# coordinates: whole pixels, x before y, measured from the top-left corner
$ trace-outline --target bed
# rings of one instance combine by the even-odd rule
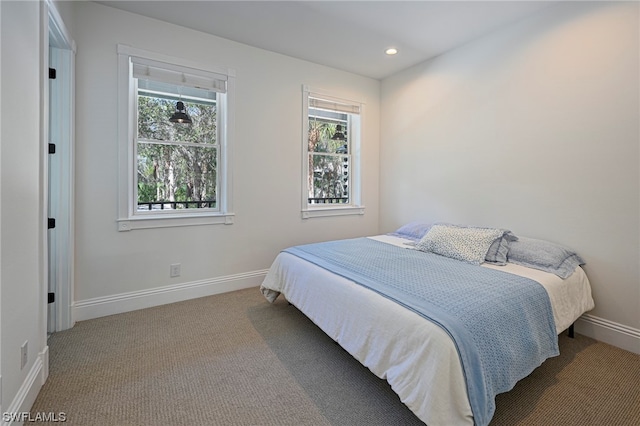
[[[377,376],[387,381],[400,398],[421,420],[430,425],[488,425],[495,408],[495,394],[510,390],[516,382],[527,375],[548,357],[557,355],[557,335],[571,326],[577,318],[594,306],[588,279],[577,257],[577,266],[568,265],[572,270],[561,275],[521,264],[506,261],[509,249],[501,250],[505,261],[470,264],[437,253],[415,249],[433,227],[417,235],[399,233],[294,247],[281,252],[274,261],[261,286],[262,294],[272,302],[281,294],[333,339]],[[368,277],[366,270],[352,275],[339,266],[332,267],[332,261],[319,260],[318,253],[305,255],[304,250],[334,248],[341,250],[345,245],[355,253],[368,253],[380,249],[402,259],[407,257],[430,258],[449,266],[462,267],[469,282],[469,271],[494,279],[494,275],[535,284],[547,297],[542,297],[549,306],[550,325],[539,325],[546,320],[531,320],[534,330],[528,334],[540,333],[537,329],[551,329],[554,338],[545,337],[542,351],[529,359],[529,351],[535,352],[529,341],[522,346],[525,353],[507,354],[515,359],[503,361],[507,371],[512,364],[518,364],[518,370],[494,388],[478,392],[473,383],[488,355],[468,355],[465,340],[478,339],[483,346],[486,337],[474,337],[463,331],[448,329],[446,322],[419,311],[411,301],[397,300],[394,294],[382,294],[369,280],[390,280],[389,276],[378,278],[379,271]],[[517,315],[502,321],[506,331],[493,331],[493,324],[483,318],[477,320],[483,325],[472,333],[487,333],[486,338],[511,339],[511,334],[527,335],[527,331],[513,328],[521,316],[538,316],[527,314]],[[497,301],[494,308],[485,299],[481,314],[504,309],[504,302]],[[513,243],[504,238],[503,242],[513,250]],[[508,342],[506,352],[512,352],[510,345],[519,346]],[[492,381],[490,373],[481,372]],[[504,354],[496,355],[502,361]],[[409,280],[403,275],[400,281]],[[357,263],[347,259],[347,264]],[[526,299],[523,306],[531,304]],[[518,306],[516,312],[525,308]]]

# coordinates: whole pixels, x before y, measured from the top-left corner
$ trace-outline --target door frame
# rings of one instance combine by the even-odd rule
[[[61,331],[73,327],[75,321],[73,313],[74,285],[74,203],[75,99],[75,63],[76,45],[62,19],[52,0],[46,0],[46,5],[48,20],[48,41],[43,52],[44,63],[56,69],[55,83],[51,83],[46,72],[45,78],[43,103],[46,110],[44,118],[47,122],[44,128],[47,136],[45,140],[43,166],[44,189],[46,193],[45,215],[57,219],[55,228],[47,231],[47,254],[46,259],[48,275],[47,293],[54,292],[55,301],[47,311],[47,332]],[[56,154],[48,154],[49,142],[56,145]]]

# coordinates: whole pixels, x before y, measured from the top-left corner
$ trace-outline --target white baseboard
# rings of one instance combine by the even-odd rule
[[[34,403],[46,379],[45,372],[48,372],[48,345],[45,349],[39,354],[13,400],[7,409],[3,411],[2,426],[10,426],[21,425]]]
[[[73,322],[85,320],[167,304],[222,293],[253,287],[258,287],[262,282],[268,270],[261,270],[190,282],[144,290],[113,295],[77,301],[73,305]]]
[[[103,297],[88,299],[75,302],[73,306],[73,318],[74,322],[156,306],[253,287],[258,287],[265,277],[268,269],[256,271],[167,286],[146,290],[124,293]],[[640,330],[592,315],[586,314],[576,321],[575,331],[589,337],[635,353],[640,354]]]
[[[43,365],[42,374],[42,383],[40,384],[44,385],[49,375],[49,348],[47,344],[44,349],[39,355],[42,360]]]
[[[576,332],[592,338],[612,345],[640,355],[640,330],[591,315],[586,314],[576,321],[575,328]]]

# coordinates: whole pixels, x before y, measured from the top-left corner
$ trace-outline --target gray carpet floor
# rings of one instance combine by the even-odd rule
[[[295,308],[280,299],[271,306],[255,287],[239,291],[81,322],[72,329],[50,336],[50,374],[33,407],[31,412],[64,412],[69,425],[415,425],[422,424],[399,400],[384,380],[380,380],[336,344]],[[509,392],[498,396],[496,413],[491,425],[640,425],[640,356],[578,335],[574,338],[560,337],[561,355],[546,362]]]

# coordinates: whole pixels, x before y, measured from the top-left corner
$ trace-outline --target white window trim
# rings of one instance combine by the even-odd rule
[[[303,146],[302,153],[302,177],[301,186],[302,190],[301,199],[302,204],[301,213],[303,219],[322,217],[328,217],[350,215],[363,215],[365,212],[365,207],[362,203],[361,182],[361,142],[363,139],[363,133],[362,126],[365,104],[360,101],[355,101],[337,97],[333,94],[320,89],[315,89],[303,84],[302,88],[303,94],[303,114],[302,137]],[[352,158],[351,171],[351,191],[350,196],[351,202],[347,205],[317,205],[311,206],[308,202],[308,175],[309,171],[308,160],[309,153],[307,141],[308,137],[309,97],[318,97],[327,100],[333,100],[338,103],[355,105],[359,105],[360,113],[359,114],[360,124],[357,136],[358,142],[351,141]]]
[[[118,231],[128,231],[137,229],[220,224],[233,224],[235,215],[232,206],[232,174],[229,166],[232,162],[234,131],[234,118],[235,70],[216,67],[206,67],[194,62],[136,48],[127,45],[117,44],[118,62],[118,162],[119,166],[118,199],[118,212],[117,227]],[[130,56],[177,65],[227,76],[227,88],[224,107],[218,117],[218,123],[220,134],[220,156],[218,166],[219,185],[217,197],[219,205],[218,211],[191,211],[187,213],[163,212],[156,214],[137,214],[134,186],[135,154],[134,140],[135,124],[131,118],[135,102],[135,89],[130,77]]]

